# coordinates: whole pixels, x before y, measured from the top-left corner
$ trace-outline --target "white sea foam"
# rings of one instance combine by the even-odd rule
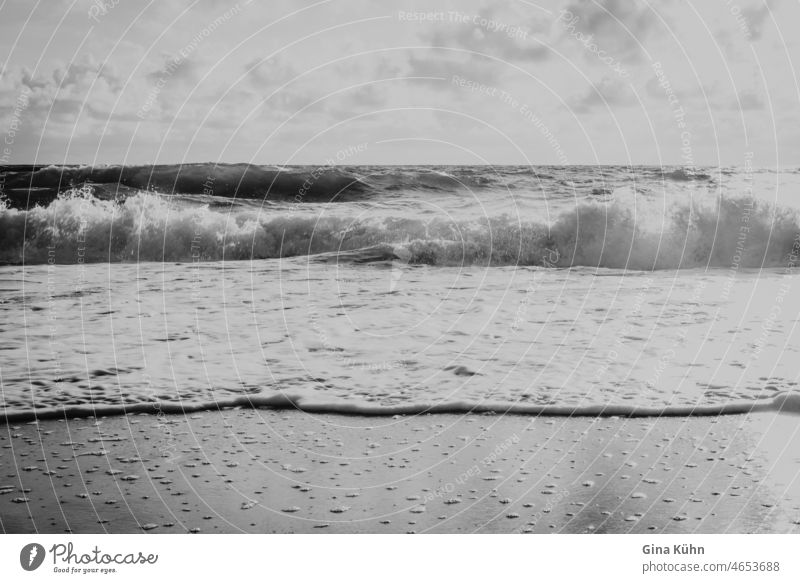
[[[96,199],[85,191],[66,191],[47,206],[28,210],[0,209],[0,261],[17,264],[216,260],[262,259],[354,251],[379,245],[391,245],[397,258],[404,254],[404,263],[436,265],[549,266],[545,259],[555,254],[560,258],[554,267],[589,266],[643,270],[707,267],[778,267],[786,264],[800,249],[800,220],[795,209],[782,208],[750,198],[709,198],[677,202],[665,208],[655,201],[640,201],[637,207],[625,201],[583,202],[545,222],[535,217],[503,215],[464,219],[421,218],[363,214],[358,218],[334,212],[318,216],[284,210],[252,209],[220,209],[183,203],[150,193],[139,193],[120,202]]]

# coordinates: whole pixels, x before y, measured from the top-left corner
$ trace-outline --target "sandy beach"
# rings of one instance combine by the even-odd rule
[[[0,525],[5,533],[102,533],[106,532],[207,533],[234,532],[269,533],[474,533],[777,533],[800,532],[800,436],[794,415],[765,413],[708,418],[640,419],[610,418],[559,418],[489,415],[433,415],[386,418],[310,414],[283,411],[235,409],[182,416],[136,415],[5,425],[0,430]]]

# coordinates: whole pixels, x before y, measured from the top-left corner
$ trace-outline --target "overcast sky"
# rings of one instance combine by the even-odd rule
[[[94,0],[0,0],[0,131],[4,136],[4,159],[14,163],[102,163],[247,162],[269,164],[321,164],[333,159],[346,164],[490,163],[495,164],[653,164],[742,165],[751,152],[755,166],[800,166],[799,3],[793,0],[603,1],[466,1],[272,0],[232,3],[215,0]]]

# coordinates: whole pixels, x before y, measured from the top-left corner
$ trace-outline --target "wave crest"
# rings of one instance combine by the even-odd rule
[[[287,211],[243,210],[218,211],[207,206],[178,205],[168,197],[140,192],[122,201],[99,200],[86,189],[65,192],[47,206],[23,210],[5,207],[0,212],[0,262],[19,264],[149,261],[168,261],[261,259],[334,253],[347,262],[347,252],[382,245],[393,250],[376,255],[381,259],[433,265],[515,265],[557,267],[584,266],[648,270],[705,267],[776,267],[793,265],[800,250],[800,222],[796,211],[745,198],[722,198],[684,202],[666,210],[652,206],[628,207],[619,202],[584,202],[548,223],[503,215],[476,221],[451,222],[400,217],[355,221],[346,217],[311,217]]]

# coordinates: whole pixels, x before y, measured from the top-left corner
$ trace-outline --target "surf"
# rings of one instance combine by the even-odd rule
[[[403,263],[434,266],[484,266],[593,267],[650,271],[670,269],[715,268],[793,268],[800,253],[800,221],[798,211],[744,196],[681,200],[666,207],[657,201],[580,201],[548,220],[536,215],[488,215],[475,220],[389,216],[326,212],[311,215],[288,208],[220,208],[205,201],[191,203],[143,191],[121,200],[98,199],[90,186],[63,192],[49,204],[22,210],[6,205],[0,206],[0,262],[7,264],[54,264],[252,260],[313,256],[328,262],[360,262],[352,257],[368,256],[378,248],[381,260],[402,259]]]

